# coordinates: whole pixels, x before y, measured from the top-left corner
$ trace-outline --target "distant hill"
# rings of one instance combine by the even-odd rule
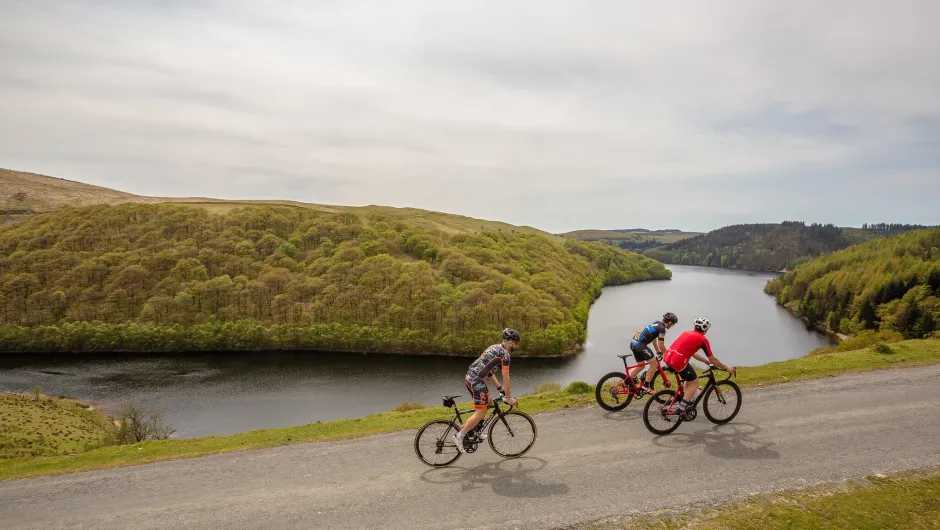
[[[56,177],[0,168],[0,217],[8,220],[20,220],[32,214],[52,211],[65,206],[80,206],[129,203],[148,204],[166,203],[199,204],[216,213],[225,213],[237,207],[248,205],[275,205],[296,206],[328,213],[352,213],[364,220],[376,216],[413,223],[428,229],[438,229],[450,234],[465,233],[475,233],[487,230],[539,235],[557,242],[563,240],[559,236],[528,226],[518,226],[496,221],[483,220],[459,215],[419,209],[372,205],[366,206],[346,206],[309,203],[287,200],[231,200],[200,197],[152,197],[133,194]]]
[[[862,228],[840,227],[815,223],[808,225],[800,220],[780,223],[748,224],[733,225],[645,251],[644,255],[665,263],[669,263],[773,271],[787,270],[814,257],[887,235],[925,227],[918,225],[866,225]]]
[[[106,188],[54,177],[0,168],[0,215],[15,215],[19,216],[51,211],[66,206],[82,206],[98,204],[113,204],[127,202],[160,202],[159,199],[143,197]]]
[[[673,229],[653,230],[641,228],[632,228],[628,229],[601,230],[595,229],[575,230],[557,235],[567,238],[585,241],[599,242],[635,252],[641,252],[653,248],[657,248],[669,243],[680,241],[700,234],[696,232],[684,232],[680,230]]]
[[[796,267],[767,285],[765,291],[775,296],[779,302],[806,319],[809,324],[824,326],[834,331],[851,334],[867,330],[893,331],[910,338],[920,338],[934,331],[940,322],[940,227],[912,231],[886,238],[880,238],[813,259]]]

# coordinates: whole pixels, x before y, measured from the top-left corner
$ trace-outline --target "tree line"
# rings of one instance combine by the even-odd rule
[[[881,235],[896,235],[907,231],[926,228],[930,226],[912,224],[890,223],[885,223],[863,223],[862,230],[865,231],[877,233]]]
[[[287,349],[473,353],[498,340],[501,328],[511,326],[523,332],[523,352],[560,354],[584,341],[588,308],[603,286],[672,276],[660,262],[600,244],[568,240],[561,243],[536,235],[497,231],[452,234],[377,215],[367,217],[286,206],[246,206],[215,214],[199,206],[127,204],[64,208],[0,228],[0,348],[7,351],[47,351]]]
[[[896,331],[908,338],[921,338],[935,331],[940,318],[940,228],[914,230],[888,238],[874,240],[817,258],[801,265],[767,284],[765,291],[813,325],[825,326],[834,331],[850,334],[866,330]]]
[[[645,251],[644,255],[665,263],[773,271],[789,269],[814,257],[862,242],[865,238],[845,229],[829,224],[812,223],[808,225],[801,221],[786,221],[782,223],[742,224],[728,226],[707,233],[666,245],[662,247]]]

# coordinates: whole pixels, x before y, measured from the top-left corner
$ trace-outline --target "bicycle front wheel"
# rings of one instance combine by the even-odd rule
[[[739,412],[742,402],[742,394],[740,389],[737,384],[731,381],[721,381],[710,388],[704,399],[703,411],[706,417],[712,422],[716,424],[723,424],[732,420]]]
[[[617,411],[622,410],[629,405],[634,396],[625,378],[625,374],[621,372],[611,372],[602,377],[598,382],[595,389],[595,397],[596,401],[601,408],[608,411]]]
[[[492,450],[498,455],[509,458],[521,456],[530,450],[537,438],[537,430],[534,420],[524,412],[516,411],[509,411],[496,418],[490,425],[488,432],[488,442]]]
[[[459,431],[458,427],[450,421],[440,420],[434,420],[424,425],[417,433],[414,442],[415,453],[422,462],[431,467],[443,467],[449,465],[458,459],[461,455],[451,437]]]
[[[646,404],[644,408],[643,417],[644,423],[648,430],[653,433],[659,435],[664,435],[669,434],[676,430],[682,422],[678,415],[674,413],[673,409],[677,406],[678,398],[674,389],[665,389],[656,393]]]

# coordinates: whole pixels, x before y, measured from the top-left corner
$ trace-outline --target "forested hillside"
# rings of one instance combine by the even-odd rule
[[[895,237],[874,240],[809,261],[769,283],[764,290],[776,296],[779,301],[813,324],[822,324],[835,331],[854,333],[867,329],[894,330],[910,338],[919,338],[935,330],[940,317],[940,228],[914,230]]]
[[[550,239],[539,234],[482,229],[477,233],[456,233],[428,227],[427,220],[410,222],[365,209],[363,215],[286,206],[212,206],[123,204],[65,208],[2,227],[0,240],[0,349],[11,351],[196,350],[239,349],[305,349],[476,354],[483,347],[499,340],[499,330],[509,325],[523,332],[522,351],[532,354],[556,354],[573,349],[584,339],[588,307],[603,286],[671,276],[661,263],[597,243]]]
[[[780,223],[750,224],[732,225],[657,248],[646,250],[643,254],[664,263],[774,271],[788,270],[799,264],[817,256],[877,238],[926,227],[918,225],[888,224],[864,224],[863,228],[839,227],[829,224],[806,224],[800,220]]]
[[[645,251],[644,255],[665,263],[777,271],[790,268],[800,262],[823,253],[844,248],[860,241],[858,236],[849,236],[841,229],[832,225],[813,224],[808,226],[801,222],[786,222],[779,224],[745,224],[729,226],[658,248]]]

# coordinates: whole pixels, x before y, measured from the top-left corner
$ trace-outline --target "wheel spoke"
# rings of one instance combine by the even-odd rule
[[[448,465],[459,458],[460,454],[456,446],[450,438],[456,431],[450,422],[442,420],[437,420],[427,424],[417,433],[414,444],[414,448],[417,455],[425,464],[435,467]]]
[[[705,397],[704,401],[703,410],[707,418],[712,422],[718,424],[726,423],[735,417],[740,409],[741,405],[741,394],[740,390],[735,383],[728,381],[722,381],[712,388]]]
[[[513,411],[503,414],[499,421],[490,428],[488,441],[492,450],[501,456],[510,457],[520,456],[529,450],[535,442],[537,432],[534,421],[527,415],[518,411]]]

